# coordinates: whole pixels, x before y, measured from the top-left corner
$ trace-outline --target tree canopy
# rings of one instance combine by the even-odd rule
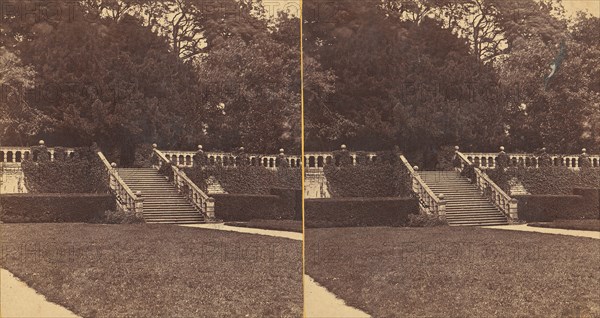
[[[559,0],[473,0],[459,1],[437,0],[374,0],[360,1],[344,0],[332,2],[308,0],[304,2],[305,84],[306,147],[310,150],[332,150],[345,143],[352,149],[370,150],[389,149],[396,145],[406,152],[422,153],[456,145],[476,151],[495,151],[502,144],[512,151],[532,151],[543,146],[554,152],[578,152],[583,147],[596,151],[600,150],[598,86],[600,75],[598,71],[598,18],[582,14],[573,19],[567,18]],[[550,66],[558,55],[564,40],[567,54],[556,74],[546,84],[544,79],[550,74]]]
[[[281,13],[275,20],[267,18],[260,0],[227,0],[214,7],[206,7],[206,1],[188,0],[150,1],[128,0],[87,0],[76,2],[65,0],[51,4],[62,8],[63,16],[23,16],[17,11],[10,11],[0,34],[0,68],[8,68],[12,73],[2,73],[2,83],[10,92],[10,98],[2,99],[0,113],[11,115],[3,117],[0,139],[2,143],[28,145],[42,138],[50,144],[66,146],[82,146],[95,142],[126,164],[131,164],[136,145],[157,142],[161,148],[194,149],[196,144],[207,144],[210,148],[227,151],[243,145],[250,152],[275,152],[282,147],[291,152],[300,150],[300,99],[299,20]],[[298,36],[295,42],[287,36]]]

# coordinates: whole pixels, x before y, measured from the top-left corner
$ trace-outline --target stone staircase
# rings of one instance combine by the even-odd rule
[[[471,184],[467,178],[460,176],[459,172],[451,171],[422,171],[418,173],[424,181],[436,195],[444,194],[446,202],[446,218],[450,226],[477,226],[500,225],[508,225],[507,219],[501,211],[497,209],[493,203],[483,196],[474,184]]]
[[[304,186],[304,190],[305,198],[330,198],[331,196],[328,190],[326,177],[323,171],[318,169],[307,169],[305,172]]]
[[[152,168],[122,168],[118,170],[119,175],[134,193],[141,190],[144,201],[144,218],[147,223],[188,224],[193,224],[204,223],[204,216],[182,195],[175,188],[164,176],[159,174],[157,170]]]

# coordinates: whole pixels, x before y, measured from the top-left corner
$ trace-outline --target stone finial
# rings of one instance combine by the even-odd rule
[[[39,140],[38,144],[41,146],[43,146],[45,144],[44,140]]]
[[[284,155],[284,149],[282,148],[280,148],[279,151],[281,155]]]
[[[341,147],[342,150],[346,150],[347,148],[348,147],[344,144],[342,144]]]
[[[585,154],[587,151],[587,149],[585,148],[582,149],[582,154]]]
[[[417,171],[419,170],[419,167],[415,165],[413,168],[416,172]]]
[[[117,166],[118,165],[114,162],[112,162],[111,165],[112,168],[116,168]]]
[[[442,193],[443,194],[439,194],[438,197],[440,200],[444,200],[445,199],[445,195]]]
[[[458,146],[456,146],[454,147],[455,151],[459,151],[460,149],[460,147]]]
[[[501,146],[500,149],[500,151],[503,151],[501,152],[505,151],[505,147],[503,146]]]
[[[141,197],[142,195],[142,191],[137,191],[136,194],[137,197]]]
[[[203,150],[203,146],[199,144],[197,147],[199,151],[202,151]]]
[[[242,153],[245,149],[243,146],[239,148],[239,149]]]
[[[542,152],[546,152],[547,151],[546,147],[544,147],[541,149]]]
[[[153,143],[152,146],[153,149],[156,149],[157,148],[157,144],[155,143]]]

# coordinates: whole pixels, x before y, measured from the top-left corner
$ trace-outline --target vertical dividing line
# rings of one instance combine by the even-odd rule
[[[302,212],[302,288],[303,310],[303,317],[306,318],[305,285],[304,279],[306,270],[305,249],[305,197],[304,199],[305,193],[304,187],[305,177],[305,133],[304,110],[304,85],[303,50],[303,0],[299,0],[300,7],[299,10],[300,32],[300,65],[301,87],[301,170]]]

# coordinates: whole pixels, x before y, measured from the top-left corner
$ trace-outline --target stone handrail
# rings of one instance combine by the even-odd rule
[[[20,147],[0,146],[0,163],[15,164],[20,164],[23,160],[28,159],[31,155],[31,147]],[[53,161],[54,159],[55,148],[46,148],[50,154],[50,160]],[[64,148],[67,154],[70,155],[74,153],[74,148]]]
[[[189,178],[186,174],[175,165],[170,165],[173,173],[173,182],[178,191],[184,195],[197,209],[203,213],[207,220],[211,221],[215,220],[215,213],[214,208],[215,204],[215,200],[204,192],[192,181]],[[163,165],[172,163],[161,150],[154,149],[154,153],[158,159],[158,164],[155,168],[159,169]]]
[[[304,157],[305,167],[308,169],[318,169],[322,170],[325,165],[332,164],[334,161],[334,153],[321,151],[322,152],[305,152]],[[378,155],[374,152],[364,152],[366,155],[369,161],[375,161]],[[352,159],[352,164],[355,165],[357,164],[357,160],[358,152],[352,152],[348,151]]]
[[[193,166],[194,161],[195,151],[162,150],[161,150],[160,150],[166,159],[180,166],[184,166],[189,167]],[[236,167],[237,165],[237,155],[226,152],[205,152],[206,156],[211,164]],[[261,165],[265,167],[274,169],[277,168],[277,160],[280,155],[271,155],[247,154],[247,156],[250,161],[250,165],[257,166]],[[301,157],[294,155],[283,155],[291,168],[301,168]]]
[[[440,194],[438,198],[409,163],[407,159],[402,155],[400,155],[400,159],[410,173],[412,182],[412,190],[418,197],[420,201],[420,207],[421,211],[430,214],[437,214],[441,219],[445,219],[446,213],[446,203],[443,194]]]
[[[487,174],[477,167],[474,166],[467,156],[459,151],[455,151],[456,155],[461,161],[461,167],[468,165],[473,166],[475,174],[475,181],[479,191],[491,200],[497,208],[501,210],[506,216],[512,219],[518,219],[517,204],[517,199],[512,198],[495,183],[491,180]]]
[[[464,155],[468,160],[483,169],[491,168],[492,169],[496,167],[496,159],[499,153],[471,152],[465,152]],[[511,166],[520,166],[536,168],[540,167],[540,155],[528,153],[506,153],[510,159],[509,162]],[[581,169],[579,159],[580,155],[572,155],[548,154],[552,166],[564,166],[573,169]],[[600,155],[589,155],[590,162],[592,167],[600,167]]]
[[[111,165],[101,151],[97,152],[97,153],[105,168],[109,176],[109,186],[112,193],[116,196],[118,204],[123,208],[138,215],[138,216],[143,217],[143,199],[142,192],[134,193],[119,175],[116,169],[116,165]]]

